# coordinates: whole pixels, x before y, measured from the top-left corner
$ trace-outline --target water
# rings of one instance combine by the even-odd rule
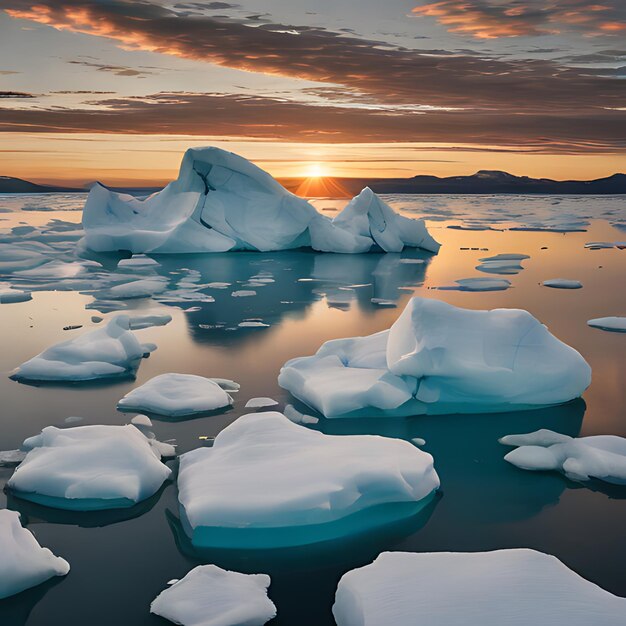
[[[180,578],[197,563],[208,562],[245,572],[265,572],[273,576],[269,595],[278,607],[277,625],[322,626],[334,623],[330,611],[337,581],[344,571],[368,563],[382,550],[433,551],[532,547],[555,555],[578,573],[615,594],[626,596],[625,560],[626,491],[594,483],[583,487],[555,473],[526,473],[502,461],[507,449],[496,442],[502,435],[548,428],[573,435],[612,434],[626,436],[625,335],[588,328],[587,319],[626,313],[624,278],[626,250],[585,250],[586,241],[623,241],[626,212],[624,197],[524,197],[394,196],[390,202],[408,215],[428,214],[431,233],[444,245],[436,257],[421,253],[345,256],[300,251],[162,257],[160,271],[175,292],[177,281],[192,276],[200,283],[231,282],[229,289],[201,289],[216,302],[189,301],[172,304],[146,299],[125,302],[131,311],[171,313],[170,325],[137,331],[143,342],[155,342],[159,349],[140,365],[137,380],[86,386],[28,386],[8,380],[8,372],[48,346],[94,327],[91,315],[111,316],[98,293],[108,272],[88,272],[89,280],[65,280],[53,286],[45,280],[17,281],[34,290],[32,301],[0,306],[0,398],[0,450],[12,449],[47,425],[66,426],[67,416],[83,416],[76,424],[125,424],[130,417],[116,411],[116,402],[131,389],[160,373],[177,372],[235,379],[242,384],[232,409],[222,414],[185,421],[153,421],[158,439],[177,439],[179,453],[198,447],[243,413],[248,398],[270,395],[283,406],[294,401],[276,385],[277,372],[286,359],[314,352],[327,339],[372,333],[390,327],[411,295],[433,297],[467,308],[521,307],[529,310],[561,339],[581,352],[593,368],[593,381],[583,399],[555,408],[505,414],[421,417],[402,419],[322,420],[313,427],[332,434],[373,433],[406,439],[423,437],[442,481],[441,494],[417,517],[350,540],[293,550],[193,552],[179,527],[175,484],[168,484],[152,498],[129,510],[87,513],[62,512],[22,502],[0,491],[0,506],[17,509],[40,543],[71,562],[71,573],[0,603],[0,625],[133,626],[168,623],[149,614],[149,604],[171,578]],[[1,240],[20,240],[9,228],[29,225],[39,229],[25,236],[48,237],[54,231],[55,258],[74,259],[75,242],[62,238],[75,227],[50,220],[79,221],[84,196],[62,195],[0,197]],[[434,290],[462,278],[499,276],[477,271],[478,259],[500,253],[528,253],[521,272],[504,276],[513,284],[509,290],[479,293]],[[234,298],[229,294],[259,274],[274,279],[252,297]],[[570,291],[542,287],[541,281],[552,278],[580,279],[584,289]],[[254,317],[270,326],[244,329],[237,324]],[[342,201],[316,200],[319,209],[337,208]],[[110,273],[118,258],[97,257]],[[396,308],[372,304],[371,298],[396,301]],[[13,470],[0,467],[2,486]],[[48,211],[21,211],[23,207],[48,207]],[[424,263],[401,263],[401,258],[423,259]],[[83,329],[64,331],[63,326],[83,324]],[[549,231],[515,230],[511,227],[553,229]],[[451,226],[497,230],[461,230]]]

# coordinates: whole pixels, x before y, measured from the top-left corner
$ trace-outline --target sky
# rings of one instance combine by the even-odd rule
[[[626,171],[626,1],[611,0],[449,0],[242,0],[238,2],[197,2],[154,0],[0,0],[0,174],[41,182],[80,185],[97,180],[113,185],[156,185],[174,179],[185,148],[213,144],[244,155],[277,177],[303,176],[410,177],[418,174],[467,175],[481,169],[504,170],[514,174],[559,179],[591,179]]]

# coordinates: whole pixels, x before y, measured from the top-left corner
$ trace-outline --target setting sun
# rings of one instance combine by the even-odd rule
[[[325,175],[322,164],[318,163],[310,163],[306,171],[306,176],[310,178],[316,178],[321,177]]]

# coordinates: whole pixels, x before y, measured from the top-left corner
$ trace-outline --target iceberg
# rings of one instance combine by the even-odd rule
[[[502,444],[517,447],[503,458],[521,469],[536,471],[556,470],[561,472],[568,478],[575,481],[586,481],[593,478],[613,484],[626,485],[626,438],[610,435],[599,435],[576,438],[543,429],[532,433],[512,435],[507,435],[499,440]]]
[[[222,569],[214,565],[200,565],[191,570],[183,579],[174,581],[170,587],[161,592],[151,604],[150,612],[183,626],[262,626],[276,616],[276,608],[267,595],[267,590],[270,584],[270,576],[263,574],[246,574]]]
[[[87,511],[130,507],[156,493],[166,479],[170,477],[171,471],[161,460],[161,456],[172,456],[176,453],[173,446],[148,438],[133,425],[124,426],[102,425],[81,426],[65,429],[50,426],[43,429],[41,433],[24,441],[23,446],[29,452],[7,482],[7,486],[17,497],[54,508],[77,511]]]
[[[403,440],[361,435],[332,436],[295,424],[279,412],[262,412],[242,416],[218,434],[211,448],[199,448],[181,455],[178,479],[182,526],[196,548],[220,547],[261,548],[304,545],[351,535],[414,515],[430,502],[440,484],[431,456]]]
[[[172,373],[166,373],[155,377],[139,387],[130,392],[119,401],[117,406],[118,410],[128,412],[145,412],[163,416],[180,418],[222,409],[230,406],[233,402],[232,397],[214,380],[196,375]]]
[[[99,252],[127,250],[134,254],[223,252],[231,250],[271,251],[307,247],[326,252],[359,253],[377,250],[399,253],[405,247],[418,247],[436,253],[440,246],[429,234],[423,221],[402,217],[367,187],[342,210],[333,220],[317,212],[309,202],[290,193],[270,175],[241,156],[214,147],[188,148],[183,158],[178,178],[161,191],[143,199],[112,191],[97,183],[91,190],[83,211],[84,242],[87,248]]]
[[[626,332],[626,316],[608,316],[610,317],[596,318],[587,321],[587,324],[591,327],[607,331],[618,332]]]
[[[14,511],[2,509],[0,513],[0,600],[16,594],[40,584],[53,577],[66,575],[70,569],[69,563],[63,559],[54,555],[49,549],[41,547],[32,533],[21,525],[19,514]]]
[[[97,328],[67,341],[54,345],[21,365],[11,375],[12,379],[23,382],[76,382],[130,376],[134,376],[143,356],[152,350],[154,346],[142,345],[130,330],[130,320],[128,316],[118,315],[110,320],[106,326]]]
[[[613,595],[579,576],[555,557],[529,549],[506,549],[489,552],[463,553],[444,552],[428,553],[383,552],[372,564],[350,571],[343,576],[338,584],[333,611],[337,626],[440,626],[464,626],[469,625],[492,626],[527,626],[531,624],[546,626],[616,626],[624,623],[626,599]]]
[[[493,412],[527,409],[564,403],[580,396],[590,384],[592,370],[578,352],[560,341],[527,311],[514,309],[468,310],[435,300],[416,297],[411,299],[403,312],[390,329],[370,336],[335,340],[324,343],[315,355],[291,359],[282,367],[278,380],[280,386],[327,417],[395,416],[427,414]]]

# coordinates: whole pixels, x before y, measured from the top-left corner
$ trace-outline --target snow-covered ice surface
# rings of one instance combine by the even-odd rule
[[[626,438],[610,435],[598,435],[575,438],[548,430],[541,430],[526,434],[507,435],[499,440],[501,444],[517,447],[504,457],[506,461],[522,469],[537,471],[545,471],[554,470],[562,472],[566,477],[576,481],[586,481],[593,478],[613,484],[626,485]]]
[[[531,624],[550,626],[621,626],[626,612],[626,599],[614,595],[585,580],[553,556],[528,549],[510,549],[490,552],[444,552],[424,553],[384,552],[372,564],[347,572],[339,582],[333,612],[338,626],[502,626],[527,626]]]
[[[473,311],[455,307],[437,300],[413,298],[390,329],[370,336],[333,340],[322,345],[314,356],[291,359],[281,368],[278,384],[327,417],[387,414],[391,416],[420,414],[463,413],[525,409],[562,403],[579,397],[591,382],[591,368],[578,352],[557,339],[546,327],[526,311],[511,309],[496,309],[489,311]]]
[[[121,399],[117,406],[118,410],[129,412],[146,412],[168,417],[181,418],[225,408],[231,405],[233,401],[232,397],[214,380],[200,376],[189,374],[168,373],[159,375],[133,390]]]
[[[153,495],[170,475],[172,470],[161,462],[161,456],[173,456],[175,452],[172,446],[147,437],[134,426],[89,425],[65,429],[61,429],[51,426],[44,428],[41,433],[24,441],[23,446],[29,452],[7,482],[7,487],[20,498],[55,508],[84,511],[129,507]]]
[[[183,158],[178,178],[163,190],[142,200],[127,194],[113,192],[98,184],[91,189],[83,213],[86,247],[99,252],[128,250],[134,253],[184,253],[223,252],[231,250],[251,250],[266,251],[310,247],[323,252],[362,253],[374,248],[387,252],[400,252],[405,247],[417,247],[436,252],[440,246],[429,234],[422,220],[406,218],[396,212],[367,187],[338,215],[331,219],[319,213],[309,202],[290,193],[266,172],[239,155],[214,147],[188,149]]]
[[[246,574],[222,569],[214,565],[202,565],[194,568],[182,579],[176,581],[157,596],[150,606],[151,612],[183,626],[262,626],[276,615],[276,608],[267,595],[267,590],[270,584],[270,577],[264,574]]]
[[[609,317],[596,318],[586,321],[589,326],[603,330],[617,332],[626,332],[626,316],[607,316]]]
[[[407,442],[379,437],[345,436],[328,436],[295,424],[278,412],[261,412],[240,417],[217,436],[212,448],[198,448],[181,456],[178,479],[182,523],[194,546],[251,547],[273,547],[309,544],[361,532],[368,528],[416,513],[439,486],[439,479],[433,467],[433,458]]]
[[[10,375],[13,379],[25,382],[78,382],[121,377],[134,375],[144,355],[151,351],[151,347],[140,343],[136,336],[130,330],[130,320],[127,316],[121,315],[111,319],[106,326],[100,327],[64,342],[52,346],[21,365]]]
[[[24,590],[37,585],[55,576],[64,576],[70,571],[70,565],[64,559],[54,555],[49,549],[40,546],[36,539],[30,531],[22,526],[19,515],[16,511],[0,510],[0,600],[19,593]]]

